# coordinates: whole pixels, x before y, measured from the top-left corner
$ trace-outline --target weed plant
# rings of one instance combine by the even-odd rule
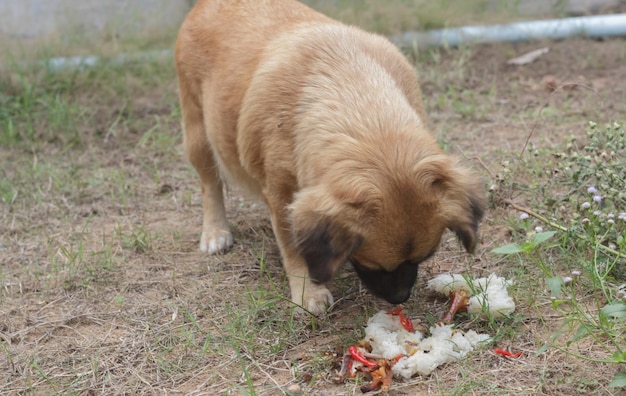
[[[545,193],[544,200],[532,209],[513,204],[521,213],[518,225],[525,235],[524,242],[502,246],[493,250],[495,254],[521,255],[540,270],[550,293],[549,298],[552,309],[563,318],[562,323],[538,353],[554,348],[584,360],[617,364],[619,368],[609,387],[626,387],[626,164],[626,137],[623,127],[617,123],[602,127],[590,122],[586,144],[572,138],[563,152],[555,152],[551,154],[556,160],[548,174],[535,174],[545,182],[540,189]],[[589,340],[604,351],[603,357],[589,356],[575,346],[583,340]],[[552,229],[544,232],[544,227]]]

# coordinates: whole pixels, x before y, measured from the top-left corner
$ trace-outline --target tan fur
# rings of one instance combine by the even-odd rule
[[[476,228],[485,206],[480,180],[442,152],[426,128],[426,118],[414,69],[392,44],[383,38],[338,23],[293,0],[199,0],[181,27],[176,46],[176,58],[187,155],[200,175],[204,217],[200,248],[214,254],[232,246],[222,198],[222,181],[236,183],[263,198],[270,210],[273,227],[289,279],[293,302],[318,315],[334,300],[325,285],[343,262],[350,260],[372,270],[394,271],[401,262],[420,261],[435,250],[446,227],[456,232],[470,252],[476,243]]]

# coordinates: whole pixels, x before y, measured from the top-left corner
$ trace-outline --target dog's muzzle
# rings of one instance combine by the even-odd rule
[[[412,288],[415,283],[417,277],[418,265],[415,263],[405,262],[399,265],[394,271],[374,270],[368,269],[362,266],[356,260],[352,259],[350,261],[355,269],[360,279],[373,294],[384,299],[392,304],[399,304],[405,302],[410,297]]]

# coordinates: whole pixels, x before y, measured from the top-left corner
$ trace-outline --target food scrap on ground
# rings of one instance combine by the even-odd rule
[[[494,353],[505,357],[514,358],[518,358],[523,354],[520,352],[513,353],[505,350],[500,349],[497,349],[493,350]]]
[[[456,312],[467,312],[486,316],[490,315],[497,318],[509,315],[515,310],[515,304],[513,300],[509,295],[507,289],[511,284],[511,282],[502,277],[492,274],[486,277],[471,280],[459,274],[441,274],[428,281],[428,287],[439,293],[450,296],[451,300],[451,305],[449,311],[444,317],[444,322],[451,323]],[[466,293],[469,299],[466,299],[463,293]],[[466,300],[466,307],[461,306]]]
[[[484,278],[470,279],[457,274],[442,274],[429,281],[428,287],[438,292],[449,296],[451,300],[449,308],[442,319],[442,323],[435,324],[428,329],[420,328],[416,331],[412,322],[402,311],[400,307],[387,311],[381,311],[370,318],[365,329],[365,337],[357,344],[349,347],[342,360],[342,366],[336,381],[341,382],[349,377],[354,377],[359,372],[371,376],[371,382],[361,387],[362,393],[377,390],[387,391],[391,387],[393,377],[407,380],[417,374],[426,376],[441,365],[454,362],[466,357],[478,344],[489,342],[492,338],[487,334],[480,334],[473,330],[463,331],[454,328],[453,321],[456,312],[468,312],[497,318],[508,315],[515,310],[515,303],[506,290],[511,282],[494,274]],[[514,353],[496,348],[493,353],[509,358],[517,358],[521,356],[521,352]],[[431,336],[425,337],[428,332]]]
[[[404,315],[401,307],[398,307],[394,309],[387,312],[387,314],[392,315],[396,315],[399,319],[401,324],[406,330],[410,332],[414,332],[415,330],[411,321],[411,320]]]
[[[457,312],[466,312],[469,304],[469,299],[468,292],[464,290],[460,290],[456,291],[450,291],[449,295],[450,299],[449,307],[447,312],[443,315],[442,320],[445,324],[451,324]]]
[[[391,385],[392,377],[408,379],[417,374],[428,375],[439,366],[465,357],[478,343],[488,341],[491,337],[486,334],[479,334],[472,330],[465,332],[453,329],[451,325],[435,325],[430,328],[430,336],[425,338],[421,331],[409,331],[407,322],[408,318],[401,314],[401,310],[394,310],[389,312],[381,311],[371,317],[365,330],[365,337],[359,344],[349,347],[348,352],[344,357],[340,376],[344,379],[349,376],[353,377],[358,372],[366,373],[372,377],[372,383],[361,388],[364,392],[381,389],[388,390]]]

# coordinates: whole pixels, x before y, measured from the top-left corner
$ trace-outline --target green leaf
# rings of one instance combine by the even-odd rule
[[[531,242],[534,246],[536,246],[544,242],[553,237],[556,233],[556,231],[545,231],[547,232],[543,232],[535,234],[532,239]]]
[[[557,299],[556,298],[551,300],[551,304],[552,308],[556,309],[557,308],[561,305],[565,303],[569,302],[569,300]]]
[[[612,388],[622,387],[626,387],[626,372],[617,372],[611,381],[608,386]]]
[[[508,255],[524,252],[523,251],[522,247],[516,244],[509,244],[493,249],[491,253]]]
[[[622,364],[626,363],[626,351],[618,351],[614,353],[613,358],[613,362],[617,363]]]
[[[550,346],[546,344],[541,347],[540,347],[536,353],[537,356],[542,354],[546,352],[546,351],[550,349]]]
[[[626,319],[626,303],[620,301],[616,301],[606,305],[600,310],[601,314],[607,318],[612,319]]]
[[[567,342],[568,346],[572,343],[576,342],[591,334],[585,326],[581,325],[578,329],[576,333],[572,338],[572,339]]]
[[[561,288],[564,283],[563,278],[560,276],[554,276],[556,277],[546,278],[545,280],[550,290],[553,297],[560,298],[561,296]]]

